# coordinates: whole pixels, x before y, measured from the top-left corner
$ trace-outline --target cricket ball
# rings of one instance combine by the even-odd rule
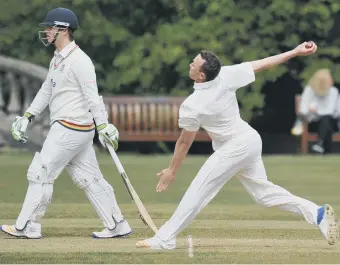
[[[309,41],[305,46],[307,48],[311,48],[313,46],[313,42]]]

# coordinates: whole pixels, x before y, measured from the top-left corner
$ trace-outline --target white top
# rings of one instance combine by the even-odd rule
[[[335,117],[337,116],[338,107],[337,105],[339,94],[338,89],[333,86],[329,88],[324,96],[317,96],[314,91],[310,86],[306,86],[303,92],[301,97],[300,110],[299,110],[301,114],[307,116],[308,120],[312,121],[318,119],[319,116],[329,115]],[[315,113],[311,113],[308,109],[311,107],[317,108]]]
[[[59,53],[56,51],[50,63],[48,75],[27,111],[35,116],[39,115],[49,104],[51,123],[58,120],[63,120],[81,125],[85,125],[92,124],[94,119],[97,125],[107,123],[107,119],[101,110],[100,99],[97,86],[95,69],[91,60],[73,41],[69,44]]]
[[[194,91],[182,104],[179,111],[179,127],[189,131],[198,131],[200,127],[206,130],[212,140],[213,149],[216,150],[220,147],[233,136],[243,133],[245,131],[254,129],[250,125],[241,119],[236,96],[236,90],[241,87],[245,86],[255,81],[255,74],[250,62],[230,66],[223,66],[219,74],[214,80],[202,83],[194,83]]]

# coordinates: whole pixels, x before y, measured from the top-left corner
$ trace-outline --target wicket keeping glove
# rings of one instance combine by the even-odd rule
[[[12,136],[13,136],[15,140],[19,141],[22,143],[26,143],[28,138],[25,134],[28,124],[31,120],[33,117],[33,115],[27,112],[26,112],[23,117],[17,116],[12,124],[12,130],[11,128]]]
[[[98,126],[97,125],[98,136],[99,134],[99,139],[101,143],[105,148],[107,143],[113,146],[115,151],[118,149],[118,145],[119,135],[118,129],[112,124],[103,124]]]

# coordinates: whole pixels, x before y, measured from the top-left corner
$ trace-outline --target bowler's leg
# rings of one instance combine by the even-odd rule
[[[226,182],[238,172],[242,164],[242,154],[239,158],[238,156],[232,157],[225,156],[223,152],[214,152],[205,163],[202,167],[184,195],[180,203],[172,216],[159,230],[155,237],[151,239],[137,242],[137,247],[147,247],[168,249],[172,249],[176,247],[175,239],[178,234],[189,225],[196,216],[216,195]]]
[[[283,188],[268,181],[262,158],[258,157],[245,169],[239,173],[239,179],[246,189],[256,202],[266,207],[272,207],[277,206],[284,210],[296,213],[304,217],[308,223],[318,225],[321,231],[330,244],[334,244],[334,243],[338,237],[338,229],[336,223],[335,224],[334,212],[331,206],[327,205],[321,207],[310,201],[294,195]]]

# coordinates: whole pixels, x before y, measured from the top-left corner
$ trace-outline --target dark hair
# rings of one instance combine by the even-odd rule
[[[210,51],[206,51],[204,50],[200,52],[201,57],[205,60],[205,61],[202,66],[202,72],[204,72],[206,76],[206,80],[204,81],[210,81],[216,78],[220,71],[221,67],[221,63],[217,55]]]

